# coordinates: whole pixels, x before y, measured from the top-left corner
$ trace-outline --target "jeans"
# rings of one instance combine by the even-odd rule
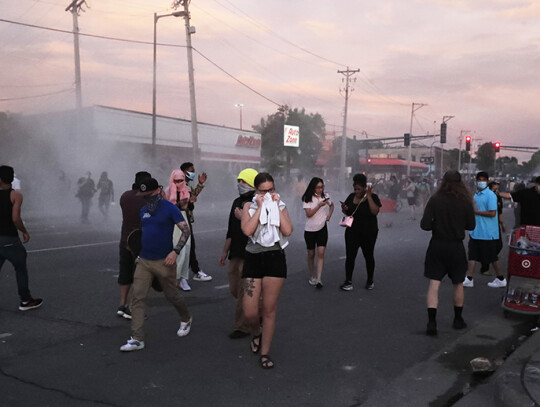
[[[352,282],[352,277],[355,265],[356,256],[360,247],[365,259],[367,275],[367,282],[372,283],[373,279],[375,266],[374,251],[376,241],[378,232],[376,232],[369,236],[360,236],[353,233],[352,229],[347,229],[345,233],[346,259],[345,263],[346,281]]]
[[[26,258],[27,260],[27,253],[22,243],[18,237],[13,237],[13,239],[8,238],[1,241],[0,246],[0,270],[7,259],[14,266],[16,274],[16,278],[18,289],[18,293],[21,301],[25,302],[32,299],[29,289],[29,283]]]

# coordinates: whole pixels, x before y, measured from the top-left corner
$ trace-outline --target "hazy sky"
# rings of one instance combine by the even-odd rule
[[[190,6],[191,23],[197,31],[192,38],[194,47],[219,67],[267,98],[263,98],[240,84],[198,54],[194,54],[197,105],[199,121],[239,128],[239,109],[233,105],[243,103],[243,127],[248,128],[277,109],[276,103],[305,108],[308,113],[321,113],[327,124],[327,130],[342,130],[344,101],[340,91],[342,76],[336,70],[359,69],[349,102],[348,135],[366,133],[371,137],[395,137],[409,131],[412,102],[429,105],[417,110],[413,124],[413,134],[437,133],[443,115],[456,116],[448,122],[448,148],[457,147],[460,130],[470,130],[478,142],[499,141],[504,145],[540,146],[540,1],[512,0],[344,0],[333,2],[318,0],[257,1],[249,0],[193,0]],[[28,113],[72,108],[75,102],[73,48],[73,35],[0,22],[0,111]],[[149,112],[152,108],[152,45],[80,37],[81,53],[83,105],[97,104]],[[153,42],[153,13],[164,14],[172,12],[172,0],[87,0],[89,8],[78,19],[81,33]],[[158,46],[157,113],[190,119],[186,48]],[[72,17],[65,9],[71,0],[1,0],[0,19],[64,30],[72,30]],[[158,43],[185,45],[183,18],[166,17],[158,21]],[[502,150],[503,155],[518,155]]]

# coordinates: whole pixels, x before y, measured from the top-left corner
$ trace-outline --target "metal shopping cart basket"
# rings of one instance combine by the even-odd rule
[[[540,226],[525,225],[512,232],[509,243],[508,272],[506,294],[502,301],[502,306],[505,310],[525,314],[540,314]]]

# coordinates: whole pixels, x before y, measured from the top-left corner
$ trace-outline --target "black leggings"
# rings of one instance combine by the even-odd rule
[[[378,230],[368,236],[360,236],[353,233],[352,229],[347,229],[345,233],[346,259],[345,263],[346,281],[352,282],[352,277],[355,265],[356,256],[360,247],[365,259],[367,275],[367,282],[372,284],[373,280],[375,267],[374,250],[378,232]]]

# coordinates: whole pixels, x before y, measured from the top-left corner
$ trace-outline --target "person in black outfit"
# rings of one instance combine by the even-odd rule
[[[520,225],[529,225],[540,226],[540,176],[538,176],[533,180],[533,184],[532,188],[527,188],[510,193],[506,192],[500,192],[499,196],[506,199],[511,199],[515,202],[519,203],[520,207]]]
[[[463,183],[459,172],[452,170],[446,172],[438,189],[428,202],[424,211],[420,226],[424,230],[433,232],[426,254],[424,269],[424,276],[430,280],[427,296],[428,323],[426,333],[432,336],[437,334],[436,314],[438,305],[438,293],[441,281],[447,273],[452,282],[454,287],[453,299],[454,303],[454,314],[453,329],[462,329],[467,326],[462,317],[464,298],[463,282],[467,271],[467,258],[463,243],[465,236],[465,230],[473,230],[476,225],[472,198],[467,188]]]
[[[341,205],[342,211],[346,216],[353,216],[354,219],[351,226],[346,228],[345,235],[346,254],[345,269],[346,276],[345,281],[340,287],[342,290],[349,291],[353,289],[352,281],[352,277],[355,265],[355,260],[360,247],[365,259],[367,275],[367,279],[365,288],[371,291],[374,287],[374,271],[375,267],[374,250],[378,232],[377,213],[378,215],[381,205],[380,198],[374,193],[371,186],[367,186],[367,179],[365,175],[361,174],[356,174],[353,178],[354,193],[351,193]]]

